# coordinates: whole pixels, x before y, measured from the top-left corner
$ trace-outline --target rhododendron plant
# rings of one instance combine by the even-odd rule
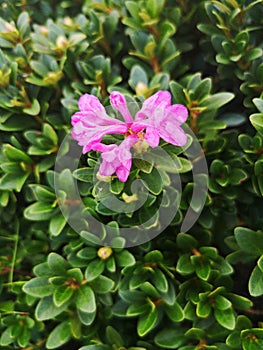
[[[167,91],[159,91],[152,96],[144,101],[141,108],[135,115],[134,120],[129,110],[124,95],[119,92],[112,92],[110,95],[111,106],[122,114],[124,121],[109,116],[97,97],[89,94],[84,94],[79,100],[79,111],[72,116],[72,123],[73,127],[72,134],[73,138],[78,141],[78,144],[83,147],[83,154],[92,150],[102,152],[102,163],[99,171],[101,176],[110,176],[115,172],[120,181],[125,182],[128,178],[132,162],[132,155],[130,150],[133,145],[146,141],[153,148],[157,147],[160,142],[160,138],[167,142],[177,146],[185,146],[187,139],[187,135],[180,126],[186,121],[188,114],[186,107],[180,104],[171,105],[171,94]],[[119,145],[114,144],[106,145],[102,143],[104,136],[111,134],[124,134],[124,141]]]

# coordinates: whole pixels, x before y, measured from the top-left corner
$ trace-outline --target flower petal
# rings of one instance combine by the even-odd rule
[[[131,165],[129,168],[123,167],[125,166],[120,166],[120,167],[116,169],[116,174],[118,178],[121,182],[126,182],[130,173],[130,169]]]
[[[165,141],[177,146],[183,146],[186,144],[187,140],[187,135],[182,128],[175,124],[171,123],[167,123],[165,129],[164,127],[160,129],[160,137]]]
[[[106,112],[103,106],[97,97],[93,95],[87,94],[85,94],[81,96],[78,102],[78,104],[80,111],[91,111],[89,110],[96,112]]]
[[[157,108],[160,110],[164,109],[169,106],[171,105],[171,96],[169,92],[160,90],[156,93],[144,101],[141,110],[137,113],[135,117],[135,121],[143,120],[146,117],[151,118],[151,117],[154,113],[154,112]]]
[[[124,134],[128,131],[128,126],[124,124],[120,124],[122,125],[118,125],[96,126],[91,128],[85,127],[82,128],[82,132],[80,134],[77,125],[74,126],[72,132],[72,137],[76,140],[77,140],[79,145],[81,146],[85,146],[86,153],[92,149],[93,144],[95,144],[101,141],[104,135],[109,134]]]
[[[185,122],[187,120],[188,116],[188,111],[186,107],[184,105],[180,104],[176,104],[166,108],[166,113],[168,116],[170,118],[177,121],[181,124]]]
[[[122,115],[126,123],[131,124],[133,123],[133,119],[131,115],[127,106],[126,100],[123,94],[122,94],[119,92],[115,91],[110,94],[110,100],[112,107],[119,111]]]
[[[145,136],[144,138],[151,147],[154,148],[158,146],[159,145],[160,137],[158,130],[150,126],[148,127],[147,127]]]
[[[106,148],[97,143],[95,146],[96,150],[102,149],[106,150],[102,154],[102,158],[103,160],[100,166],[99,173],[104,176],[111,176],[115,171],[120,181],[125,182],[128,178],[132,162],[132,156],[130,150],[133,144],[135,144],[139,139],[137,135],[134,134],[129,136],[119,145],[103,145],[107,147]]]
[[[109,176],[113,175],[116,169],[115,168],[114,164],[111,164],[111,163],[104,160],[103,160],[100,166],[99,171],[100,175],[105,176]]]

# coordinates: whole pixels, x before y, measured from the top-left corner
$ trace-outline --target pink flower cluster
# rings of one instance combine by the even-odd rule
[[[153,148],[158,146],[161,138],[167,142],[177,146],[185,146],[188,137],[180,126],[186,121],[188,114],[186,107],[180,104],[171,105],[171,94],[167,91],[159,91],[144,101],[141,109],[137,112],[134,119],[129,112],[124,95],[118,92],[112,92],[110,95],[110,101],[113,108],[120,112],[124,120],[122,121],[109,116],[97,97],[89,94],[84,94],[79,100],[79,111],[73,115],[71,121],[73,126],[72,135],[79,145],[83,147],[83,154],[92,150],[97,151],[102,153],[102,162],[100,166],[99,173],[103,176],[112,176],[115,172],[120,181],[125,182],[129,175],[132,163],[132,158],[131,149],[135,144],[144,140]],[[104,136],[110,134],[121,134],[125,135],[124,141],[119,144],[113,144],[107,145],[101,142]]]

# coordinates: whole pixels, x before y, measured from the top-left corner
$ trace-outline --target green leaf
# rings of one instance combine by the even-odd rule
[[[233,311],[232,308],[228,308],[230,309],[221,310],[217,309],[214,310],[214,314],[217,321],[221,326],[230,330],[233,330],[235,327],[235,316]]]
[[[116,255],[115,257],[118,265],[122,267],[129,266],[130,266],[134,265],[136,261],[135,260],[134,256],[127,250],[123,250],[123,251],[116,253]]]
[[[81,231],[80,233],[81,237],[88,241],[90,245],[91,244],[96,245],[101,245],[101,238],[94,234],[87,231]]]
[[[55,276],[55,274],[59,275],[64,274],[69,265],[65,259],[60,255],[54,252],[51,252],[48,256],[47,262],[50,269]]]
[[[253,256],[260,256],[263,252],[263,234],[261,231],[257,231],[257,232],[247,228],[243,227],[237,227],[234,232],[236,240],[241,249],[250,254]]]
[[[180,256],[177,262],[176,270],[181,274],[184,275],[190,274],[194,272],[195,270],[194,266],[191,262],[190,258],[190,254],[182,254],[184,255]]]
[[[211,272],[211,268],[209,260],[208,260],[201,256],[191,256],[191,260],[193,263],[194,264],[196,273],[199,278],[205,280],[205,281],[208,280],[209,277]]]
[[[67,273],[66,273],[70,280],[73,279],[74,281],[75,282],[80,285],[83,281],[83,276],[82,272],[80,268],[74,268],[67,270]]]
[[[0,180],[0,189],[3,190],[15,190],[18,192],[20,192],[26,181],[29,175],[29,173],[24,173],[20,172],[22,173],[9,173],[4,175]]]
[[[106,264],[106,269],[111,273],[115,273],[116,271],[116,264],[115,260],[113,256],[111,256],[111,257],[107,259]]]
[[[15,341],[15,340],[11,333],[12,328],[10,327],[9,327],[5,329],[2,334],[0,340],[0,345],[3,346],[7,346]]]
[[[158,299],[160,298],[160,294],[159,293],[155,287],[156,286],[153,286],[150,282],[146,281],[147,282],[142,283],[140,287],[141,290],[149,296],[153,298]]]
[[[16,148],[9,144],[5,144],[3,148],[3,154],[11,161],[20,162],[18,161],[24,162],[30,164],[32,164],[32,161],[30,157],[28,157],[26,153]]]
[[[168,290],[168,283],[166,277],[162,271],[159,268],[155,268],[151,276],[151,279],[157,289],[161,292],[166,293]]]
[[[240,113],[229,113],[231,112],[220,115],[220,121],[222,121],[229,127],[235,127],[240,125],[246,122],[247,119],[245,115]]]
[[[13,301],[9,300],[1,302],[0,303],[0,312],[12,312],[14,311],[14,307],[15,303]]]
[[[163,182],[161,177],[157,169],[153,168],[152,172],[149,174],[142,172],[140,172],[140,177],[143,181],[145,186],[149,191],[155,195],[156,195],[160,194],[163,188]]]
[[[250,276],[249,282],[248,286],[250,295],[257,297],[261,295],[263,295],[263,273],[261,269],[257,266],[255,266]]]
[[[51,203],[55,201],[56,197],[55,193],[48,187],[43,185],[34,184],[30,184],[29,187],[33,192],[35,196],[38,201],[48,202],[52,202]]]
[[[179,248],[184,251],[191,251],[191,249],[196,248],[198,244],[197,240],[192,236],[189,234],[183,233],[179,233],[176,238],[176,242]]]
[[[95,279],[100,275],[101,275],[104,270],[105,266],[105,262],[103,260],[99,259],[95,259],[89,263],[85,271],[85,278],[89,281],[91,281]]]
[[[15,115],[17,114],[13,115],[10,115],[7,120],[2,122],[0,120],[0,130],[9,132],[18,131],[27,130],[33,127],[37,127],[37,124],[35,120],[31,119],[23,119],[23,123],[21,123],[21,115]]]
[[[140,316],[148,312],[149,310],[149,306],[145,301],[141,301],[143,302],[135,303],[131,304],[127,309],[126,314],[128,316]]]
[[[257,263],[258,266],[263,273],[263,254],[259,259]]]
[[[64,216],[60,214],[60,215],[58,214],[52,218],[49,225],[49,230],[52,236],[56,237],[57,236],[61,233],[67,222]]]
[[[107,326],[106,329],[106,335],[107,339],[111,345],[117,347],[117,348],[121,348],[124,344],[123,345],[123,341],[120,335],[113,327],[109,326]]]
[[[261,350],[263,345],[263,334],[262,329],[258,328],[251,328],[249,329],[245,329],[241,331],[241,336],[243,349],[246,350]]]
[[[248,176],[244,170],[240,169],[238,169],[234,168],[230,170],[229,183],[233,185],[238,185],[243,182],[242,181],[246,180]]]
[[[254,114],[249,117],[251,123],[256,130],[262,135],[263,135],[263,114],[261,113],[262,114],[256,113],[258,114]]]
[[[175,101],[175,103],[180,104],[186,105],[187,104],[186,97],[184,92],[184,88],[178,83],[174,81],[173,80],[170,84],[171,91]]]
[[[163,261],[163,255],[161,251],[159,250],[153,250],[149,252],[145,255],[144,260],[146,261],[144,262],[151,263],[157,263]]]
[[[205,96],[209,95],[211,88],[212,82],[211,78],[205,78],[200,82],[194,91],[193,99],[197,101],[202,101],[203,98],[205,98]]]
[[[221,92],[213,95],[212,95],[200,103],[199,107],[206,107],[207,110],[216,110],[218,109],[229,102],[233,99],[235,95],[233,93],[225,92]]]
[[[31,334],[30,330],[26,327],[24,327],[23,326],[22,331],[19,335],[17,339],[18,344],[23,348],[28,344],[30,340]]]
[[[169,329],[169,328],[161,331],[155,336],[154,340],[155,344],[161,347],[169,349],[177,349],[181,346],[185,344],[186,340],[185,335],[184,336],[185,329],[181,328],[178,329],[174,328]]]
[[[82,324],[83,324],[87,326],[91,325],[93,322],[96,316],[96,312],[88,313],[83,311],[79,309],[77,309],[77,313],[78,317]]]
[[[117,179],[118,178],[115,178],[111,181],[110,186],[110,191],[115,194],[119,194],[123,191],[124,187],[125,184]]]
[[[62,285],[63,286],[58,286],[55,290],[53,296],[54,304],[58,307],[62,306],[63,304],[68,302],[72,296],[74,292],[73,288]]]
[[[259,98],[255,98],[254,97],[253,102],[259,111],[259,112],[263,113],[263,99]]]
[[[133,159],[133,162],[136,167],[140,170],[145,173],[150,174],[153,168],[153,164],[147,161],[148,160],[140,159],[135,159],[137,158]]]
[[[77,308],[86,313],[94,313],[96,310],[96,302],[95,295],[91,287],[87,285],[83,285],[85,286],[82,286],[77,290],[75,300]]]
[[[73,173],[74,178],[78,179],[79,180],[84,182],[91,183],[93,182],[94,174],[94,170],[93,168],[89,168],[85,167],[85,168],[76,169]]]
[[[100,294],[104,294],[109,292],[113,289],[114,285],[114,281],[109,278],[105,276],[100,275],[94,280],[90,282],[90,284],[93,288],[96,293]]]
[[[56,208],[54,208],[52,204],[50,204],[42,202],[36,202],[27,207],[24,212],[24,215],[26,219],[36,221],[40,221],[49,220],[54,215]]]
[[[28,108],[24,108],[23,111],[26,115],[27,114],[34,116],[38,115],[40,111],[40,105],[37,99],[34,99],[31,106]]]
[[[206,318],[210,315],[211,309],[211,307],[208,301],[199,301],[197,305],[196,312],[197,316],[202,318]]]
[[[150,313],[142,316],[140,317],[139,318],[137,326],[137,331],[139,336],[142,337],[146,335],[148,333],[153,329],[157,322],[158,317],[158,313],[156,308],[153,308]]]
[[[49,335],[47,340],[46,347],[48,349],[54,349],[59,347],[63,345],[67,342],[68,342],[71,337],[71,330],[69,321],[64,321],[54,328]]]
[[[184,317],[184,313],[182,308],[179,304],[179,303],[176,302],[172,305],[165,305],[164,309],[169,318],[174,322],[179,322],[183,321]]]
[[[99,344],[101,345],[94,345],[84,346],[78,349],[81,350],[112,350],[112,347],[105,345]]]
[[[53,297],[51,296],[47,296],[40,300],[36,308],[35,315],[36,313],[36,319],[40,321],[49,320],[47,319],[52,319],[62,313],[67,307],[69,303],[66,303],[59,307],[56,306],[53,301]]]
[[[224,295],[230,300],[232,304],[234,309],[241,310],[246,310],[252,307],[253,305],[252,301],[251,301],[247,298],[243,297],[243,296],[231,293],[228,293]]]
[[[37,278],[33,278],[29,281],[23,286],[23,291],[28,294],[35,297],[42,298],[46,296],[51,295],[53,292],[53,287],[50,283],[49,285],[48,278],[46,277],[35,277]]]
[[[51,140],[54,145],[56,145],[58,141],[58,136],[54,129],[49,124],[45,123],[44,122],[43,129],[43,135],[47,138]]]
[[[232,304],[228,299],[221,295],[217,295],[219,296],[216,296],[215,304],[215,308],[220,310],[224,310],[229,309],[232,305]]]
[[[134,65],[131,70],[130,73],[130,78],[128,81],[129,85],[135,90],[138,83],[142,83],[146,85],[148,85],[148,77],[146,73],[142,67],[138,65]]]

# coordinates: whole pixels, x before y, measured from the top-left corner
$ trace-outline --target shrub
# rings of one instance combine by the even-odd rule
[[[199,1],[145,0],[93,0],[77,1],[25,0],[19,2],[11,0],[0,4],[0,204],[1,244],[0,253],[1,331],[0,344],[2,349],[70,349],[93,350],[178,349],[259,350],[263,348],[262,309],[263,281],[263,201],[263,118],[262,1],[242,0]],[[70,142],[71,116],[78,111],[78,100],[85,93],[97,96],[104,106],[109,106],[109,94],[116,90],[122,93],[130,104],[140,103],[160,90],[170,91],[174,103],[186,105],[189,115],[185,127],[188,132],[188,144],[183,148],[162,141],[160,154],[146,153],[133,159],[131,174],[124,184],[114,175],[110,178],[96,178],[99,153],[94,151],[79,156],[75,164],[72,155],[74,145]],[[145,194],[143,206],[137,208],[138,194]],[[131,230],[123,237],[124,228],[137,230],[136,237]],[[84,219],[96,218],[97,226]],[[117,142],[115,135],[105,141]],[[115,202],[123,204],[119,212]]]

